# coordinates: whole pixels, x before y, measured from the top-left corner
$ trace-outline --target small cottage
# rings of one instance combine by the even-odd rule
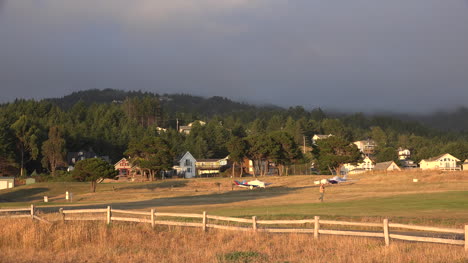
[[[15,184],[14,183],[14,177],[0,177],[0,190],[12,188],[14,188]]]
[[[376,163],[374,167],[374,171],[401,171],[401,168],[393,161],[388,161],[386,162]]]

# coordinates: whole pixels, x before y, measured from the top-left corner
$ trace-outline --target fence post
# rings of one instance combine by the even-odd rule
[[[31,219],[34,219],[34,206],[32,203],[31,206],[30,211]]]
[[[62,221],[65,221],[65,214],[63,212],[63,208],[61,208],[60,207],[59,212],[62,218]]]
[[[388,246],[389,246],[390,239],[389,238],[389,232],[388,219],[384,219],[383,222],[384,237],[385,241],[385,245]]]
[[[207,215],[206,211],[203,211],[203,220],[202,225],[203,231],[206,231],[207,227]]]
[[[155,226],[155,218],[154,213],[155,213],[154,209],[151,209],[151,225],[154,230]]]
[[[111,221],[111,206],[107,206],[107,225],[110,225]]]
[[[253,231],[257,231],[257,223],[256,216],[252,216],[252,219]]]
[[[318,239],[319,235],[319,230],[320,226],[319,221],[319,216],[315,216],[314,219],[314,238],[317,239]]]
[[[465,225],[465,251],[468,251],[468,225]]]

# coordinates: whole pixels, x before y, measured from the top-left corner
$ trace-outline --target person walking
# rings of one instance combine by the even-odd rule
[[[324,201],[325,188],[325,184],[321,183],[320,186],[319,190],[320,194],[319,200],[322,202]]]

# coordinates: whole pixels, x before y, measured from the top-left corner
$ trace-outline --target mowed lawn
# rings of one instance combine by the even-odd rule
[[[21,207],[32,203],[38,206],[63,207],[70,205],[78,207],[102,207],[108,205],[123,209],[146,210],[153,208],[159,211],[182,212],[196,212],[207,211],[211,214],[244,217],[255,215],[262,218],[306,218],[318,215],[325,218],[351,218],[357,220],[379,220],[384,217],[399,222],[425,223],[435,225],[453,225],[460,226],[468,223],[468,173],[414,172],[410,174],[402,172],[393,174],[372,174],[352,176],[354,181],[326,187],[325,203],[318,202],[318,186],[313,182],[328,176],[300,176],[266,177],[259,179],[273,184],[269,188],[249,190],[232,186],[232,178],[177,179],[142,183],[111,183],[99,184],[96,193],[89,193],[89,183],[41,183],[0,191],[0,207]],[[73,203],[65,202],[65,191],[71,191],[74,196]],[[49,197],[50,202],[46,204],[42,202],[44,194]],[[419,182],[413,184],[413,178],[417,178]],[[242,178],[248,180],[253,178]]]

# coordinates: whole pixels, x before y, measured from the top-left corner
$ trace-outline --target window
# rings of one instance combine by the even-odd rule
[[[190,173],[191,173],[191,168],[187,168],[187,172]]]
[[[187,166],[191,166],[191,161],[188,159],[185,160],[185,165]]]

